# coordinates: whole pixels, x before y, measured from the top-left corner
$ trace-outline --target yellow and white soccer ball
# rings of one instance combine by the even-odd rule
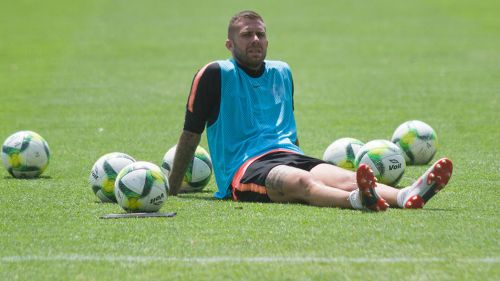
[[[5,167],[12,176],[16,178],[32,178],[40,176],[46,169],[49,163],[50,155],[50,151],[47,141],[38,134],[32,131],[19,131],[8,137],[3,144],[2,149],[2,160]]]
[[[403,175],[406,167],[405,160],[399,147],[387,140],[374,140],[365,144],[357,153],[355,163],[357,168],[362,163],[369,165],[368,166],[373,170],[374,174],[379,182],[390,186],[394,186],[399,182]]]
[[[436,153],[438,145],[438,139],[435,131],[430,125],[418,120],[411,120],[403,123],[396,129],[391,139],[391,141],[400,147],[403,152],[407,165],[413,165],[426,164],[430,162]]]
[[[126,212],[156,212],[161,208],[167,199],[169,187],[167,179],[158,166],[152,163],[143,161],[138,161],[128,165],[121,170],[116,179],[114,192],[118,203]]]
[[[325,151],[323,155],[323,160],[336,166],[349,170],[355,170],[355,158],[357,153],[364,143],[354,138],[347,137],[336,140],[329,145]]]
[[[117,152],[112,152],[102,156],[96,161],[91,170],[89,177],[89,182],[96,196],[103,202],[116,202],[116,198],[114,193],[115,185],[115,180],[119,172],[126,166],[136,161],[135,159],[125,153]]]
[[[211,158],[208,152],[202,147],[198,146],[194,154],[193,158],[190,162],[187,170],[184,177],[181,189],[188,192],[195,192],[203,190],[209,182],[213,171]],[[164,174],[168,177],[171,171],[173,165],[177,144],[168,150],[165,154],[162,161],[161,167]]]

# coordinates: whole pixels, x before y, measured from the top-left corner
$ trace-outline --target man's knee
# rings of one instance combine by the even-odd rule
[[[309,197],[313,189],[319,184],[318,180],[315,179],[312,174],[308,173],[304,173],[299,176],[298,181],[298,185],[299,187],[297,191],[301,196],[304,199]]]
[[[304,171],[296,175],[295,179],[293,186],[289,189],[285,191],[285,194],[295,202],[307,203],[316,189],[321,184],[311,173]]]
[[[356,186],[356,177],[354,172],[343,169],[330,164],[320,164],[312,169],[311,172],[318,181],[328,186],[339,188],[345,190],[353,190]]]

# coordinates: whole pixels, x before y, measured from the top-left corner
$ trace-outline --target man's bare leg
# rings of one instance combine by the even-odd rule
[[[353,191],[358,189],[357,181],[355,172],[349,171],[330,164],[321,164],[316,166],[310,171],[318,181],[324,183],[324,185],[336,188],[347,191]],[[389,186],[383,184],[377,183],[377,191],[378,195],[385,199],[387,203],[391,206],[397,207],[397,196],[399,189]]]
[[[349,192],[341,189],[329,187],[324,184],[320,181],[316,180],[310,172],[284,165],[280,165],[273,168],[268,175],[265,183],[268,195],[273,202],[306,203],[310,205],[322,207],[329,207],[352,208],[348,198]]]
[[[324,207],[335,207],[361,209],[375,211],[383,211],[387,209],[388,205],[384,199],[379,196],[375,189],[376,185],[376,180],[372,172],[367,165],[363,165],[358,169],[356,178],[359,189],[350,192],[326,185],[316,179],[312,173],[297,168],[281,165],[273,168],[268,174],[265,184],[268,195],[273,202],[277,202],[306,203],[310,205]]]
[[[442,158],[437,161],[415,182],[411,186],[401,189],[397,189],[383,184],[377,183],[377,194],[393,207],[408,208],[422,208],[424,204],[428,201],[438,192],[445,187],[451,177],[453,166],[452,162],[446,158]],[[359,186],[356,177],[356,173],[346,170],[337,167],[329,164],[320,164],[313,168],[311,172],[317,180],[328,186],[348,191],[355,191]]]

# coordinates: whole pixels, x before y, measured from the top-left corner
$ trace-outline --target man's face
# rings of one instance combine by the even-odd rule
[[[234,58],[242,65],[252,69],[258,69],[262,64],[266,56],[268,44],[265,26],[261,20],[243,18],[235,23],[235,28],[230,39],[226,39],[226,46],[231,52]]]

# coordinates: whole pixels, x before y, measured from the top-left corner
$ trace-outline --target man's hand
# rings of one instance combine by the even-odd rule
[[[183,179],[186,172],[189,164],[193,157],[195,151],[199,143],[201,138],[201,134],[194,133],[184,130],[181,135],[178,142],[174,159],[172,170],[170,174],[169,179],[170,195],[176,195],[180,190]]]

